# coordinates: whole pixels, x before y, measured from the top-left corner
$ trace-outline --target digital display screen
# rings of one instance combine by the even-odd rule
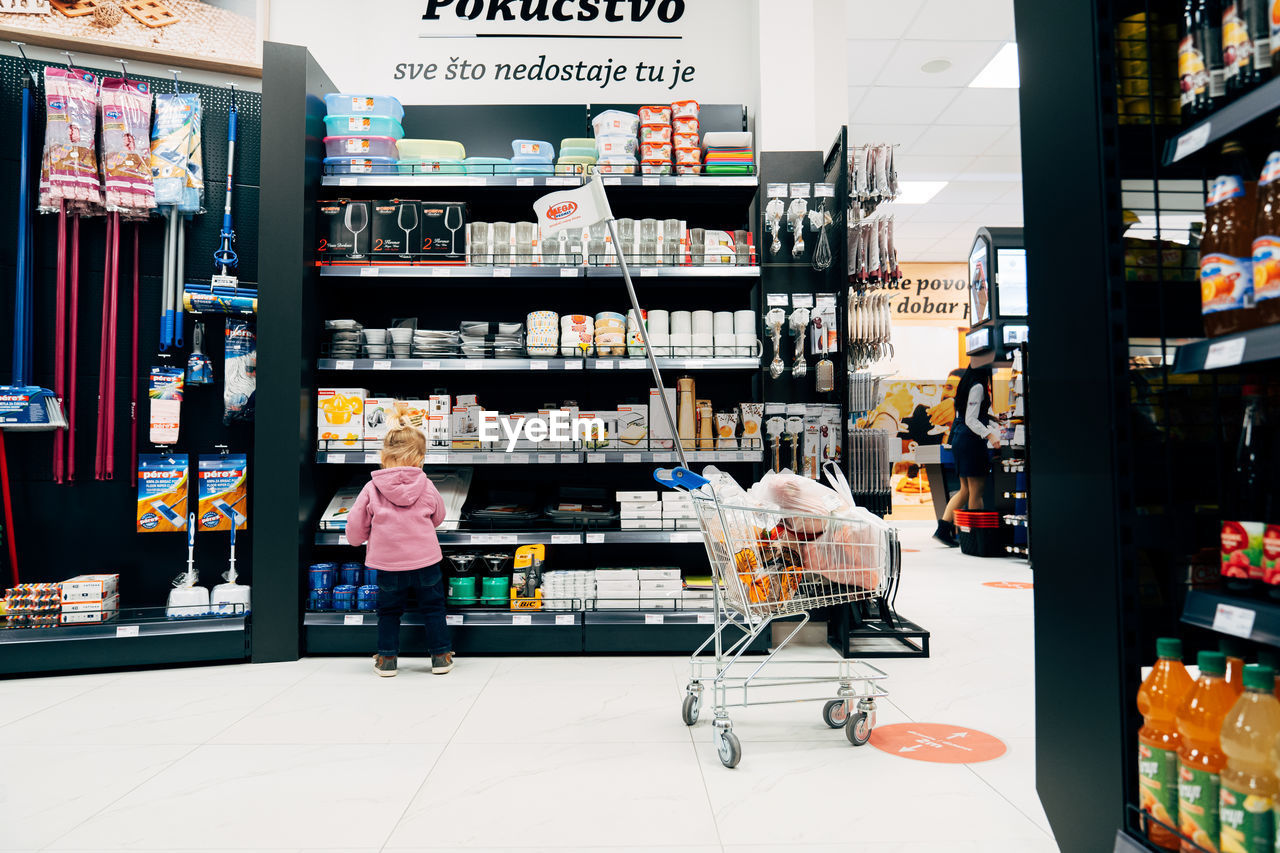
[[[1003,327],[1003,342],[1007,345],[1016,345],[1027,341],[1029,329],[1028,325],[1008,325]]]
[[[998,306],[1001,317],[1028,317],[1028,309],[1026,255],[1025,249],[998,249],[997,254]]]
[[[969,260],[970,300],[970,327],[977,326],[991,318],[990,295],[990,267],[987,242],[983,239],[979,238],[973,247]]]
[[[971,332],[966,336],[966,353],[971,354],[984,350],[989,349],[991,345],[991,330],[989,327]]]

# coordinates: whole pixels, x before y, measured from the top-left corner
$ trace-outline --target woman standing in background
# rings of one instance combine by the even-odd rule
[[[972,511],[982,510],[986,479],[990,472],[988,446],[997,449],[1000,445],[998,428],[992,425],[993,418],[990,412],[992,401],[992,370],[990,366],[980,367],[971,366],[965,372],[956,391],[957,413],[963,410],[963,418],[955,419],[950,434],[950,443],[960,481],[960,488],[950,499],[933,537],[953,548],[958,545],[954,526],[955,512],[962,508]]]

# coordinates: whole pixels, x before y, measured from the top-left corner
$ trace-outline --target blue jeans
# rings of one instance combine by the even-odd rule
[[[441,568],[438,563],[424,568],[408,571],[390,571],[382,570],[378,572],[378,653],[385,656],[397,656],[399,649],[400,622],[406,606],[410,589],[416,590],[418,608],[424,620],[429,654],[437,655],[452,651],[446,621],[445,598]]]

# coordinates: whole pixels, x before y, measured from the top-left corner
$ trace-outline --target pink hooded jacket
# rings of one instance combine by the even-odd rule
[[[368,544],[365,563],[368,567],[385,571],[408,571],[433,565],[441,561],[442,554],[435,530],[445,520],[446,510],[442,496],[421,468],[393,467],[372,472],[372,481],[364,487],[348,514],[346,534],[351,545]]]

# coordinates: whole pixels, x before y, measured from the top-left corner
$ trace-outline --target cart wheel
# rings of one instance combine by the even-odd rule
[[[845,724],[846,735],[851,744],[855,746],[861,746],[867,743],[873,730],[866,712],[861,711],[848,718]]]
[[[732,731],[717,732],[717,747],[720,759],[725,767],[731,769],[737,766],[741,758],[741,743]]]
[[[688,693],[684,699],[681,712],[684,723],[688,726],[694,726],[698,720],[700,709],[700,696],[695,693]]]
[[[829,727],[835,729],[842,728],[845,724],[848,717],[848,710],[846,700],[830,700],[824,705],[823,712],[823,720]]]

